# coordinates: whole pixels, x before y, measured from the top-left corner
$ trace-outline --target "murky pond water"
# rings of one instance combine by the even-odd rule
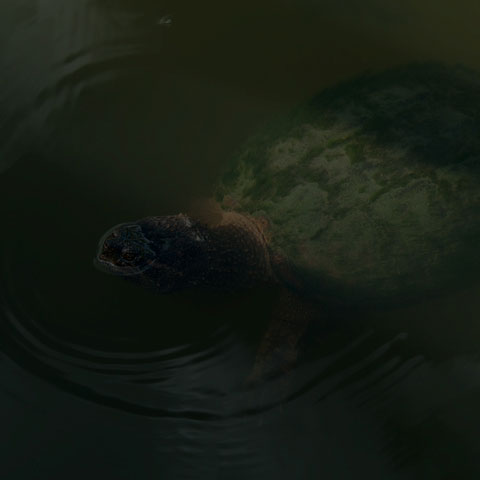
[[[243,385],[277,296],[268,289],[212,296],[194,293],[158,296],[96,271],[91,263],[100,236],[114,224],[147,216],[183,212],[194,199],[207,196],[224,163],[240,143],[264,123],[330,85],[361,72],[419,60],[436,60],[479,68],[478,4],[465,0],[459,2],[303,1],[217,2],[125,0],[4,0],[0,6],[0,207],[1,215],[0,260],[0,399],[3,434],[0,475],[4,479],[102,478],[107,479],[199,478],[238,479],[274,478],[471,479],[480,475],[480,349],[480,286],[389,311],[353,312],[314,324],[309,330],[286,399],[279,404],[277,380],[249,390]]]

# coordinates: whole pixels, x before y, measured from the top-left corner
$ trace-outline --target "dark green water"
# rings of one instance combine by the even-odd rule
[[[195,198],[206,196],[229,155],[264,122],[327,86],[359,73],[417,60],[436,60],[479,68],[478,4],[470,2],[323,1],[164,2],[119,0],[4,0],[0,6],[0,229],[0,402],[3,434],[0,449],[1,479],[212,479],[475,479],[480,473],[480,287],[391,311],[349,315],[318,322],[309,329],[287,401],[279,408],[276,382],[249,391],[242,388],[275,298],[274,292],[258,291],[208,297],[192,293],[161,298],[97,271],[91,265],[99,237],[112,225],[144,216],[183,212]],[[169,26],[158,21],[168,14],[174,15]]]

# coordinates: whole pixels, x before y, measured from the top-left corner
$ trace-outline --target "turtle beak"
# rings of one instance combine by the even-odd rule
[[[121,276],[128,275],[126,271],[125,267],[121,267],[117,266],[112,258],[107,254],[107,249],[105,248],[105,244],[102,240],[98,245],[97,253],[93,260],[94,267],[101,271],[105,273]]]
[[[97,253],[93,260],[93,263],[95,267],[107,273],[111,273],[111,271],[115,266],[114,264],[108,257],[104,252],[102,247],[100,245],[97,252]]]

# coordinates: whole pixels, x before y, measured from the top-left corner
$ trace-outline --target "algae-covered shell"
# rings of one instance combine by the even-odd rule
[[[247,142],[234,158],[218,186],[216,195],[223,207],[256,216],[264,216],[270,221],[272,247],[288,258],[313,294],[330,293],[351,298],[385,300],[424,296],[474,281],[480,266],[480,76],[464,68],[433,65],[413,65],[377,74],[371,74],[326,90]]]

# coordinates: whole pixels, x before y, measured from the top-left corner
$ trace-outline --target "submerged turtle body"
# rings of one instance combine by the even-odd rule
[[[293,113],[290,117],[250,140],[235,158],[219,185],[216,195],[225,210],[231,208],[255,217],[266,217],[270,224],[272,249],[290,260],[304,288],[314,295],[332,295],[348,301],[389,301],[422,296],[438,292],[474,278],[480,266],[479,244],[480,236],[480,79],[476,74],[461,68],[450,68],[432,65],[415,65],[358,79],[327,90]]]
[[[296,357],[296,345],[311,317],[317,315],[319,300],[343,304],[376,302],[375,304],[408,301],[447,291],[477,279],[480,265],[480,77],[466,69],[427,65],[414,65],[357,79],[325,91],[275,125],[251,139],[235,157],[216,189],[217,210],[207,218],[183,215],[151,217],[115,227],[102,237],[96,262],[103,269],[164,293],[187,288],[234,289],[271,281],[285,286],[279,301],[283,303],[261,343],[251,378],[258,380],[274,372],[284,371]]]

